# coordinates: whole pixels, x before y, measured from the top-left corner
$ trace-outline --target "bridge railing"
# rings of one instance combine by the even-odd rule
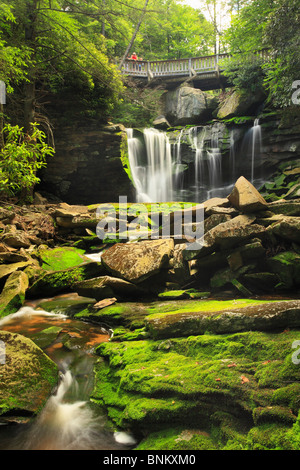
[[[171,59],[151,61],[135,60],[127,59],[124,63],[122,70],[122,74],[139,77],[144,77],[151,79],[155,77],[188,76],[198,75],[202,73],[212,72],[221,70],[225,60],[230,58],[231,54],[220,54],[216,55],[212,55],[182,59]],[[268,54],[267,50],[262,50],[255,53],[254,55],[259,56],[266,59]]]

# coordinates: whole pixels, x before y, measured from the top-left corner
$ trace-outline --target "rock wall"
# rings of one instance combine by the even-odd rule
[[[41,172],[42,182],[38,190],[48,192],[71,204],[90,204],[98,202],[118,201],[119,195],[126,195],[129,201],[133,199],[133,186],[127,173],[126,158],[127,147],[125,129],[120,126],[108,125],[102,127],[96,122],[88,122],[83,124],[75,121],[72,126],[66,125],[55,130],[56,153],[48,162],[47,168]]]

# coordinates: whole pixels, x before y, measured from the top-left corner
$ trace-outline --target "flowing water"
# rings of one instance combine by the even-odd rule
[[[132,129],[127,129],[129,162],[136,190],[136,202],[155,202],[176,201],[201,202],[213,197],[226,197],[230,192],[237,178],[242,174],[258,187],[263,181],[258,173],[262,151],[262,133],[259,120],[255,119],[252,127],[246,131],[242,139],[237,129],[228,130],[224,125],[217,123],[204,126],[196,126],[180,130],[175,141],[171,143],[167,133],[156,129],[145,129],[137,136]]]
[[[61,378],[55,394],[50,397],[41,413],[35,418],[24,424],[8,424],[0,426],[0,450],[116,450],[132,448],[135,442],[134,438],[129,434],[123,433],[112,433],[107,431],[105,418],[96,406],[89,402],[89,397],[94,385],[93,368],[96,360],[95,347],[101,343],[109,340],[111,334],[105,328],[69,318],[63,314],[49,312],[29,306],[24,306],[19,312],[9,315],[0,321],[0,329],[21,334],[35,341],[58,366]],[[55,338],[45,343],[45,336],[42,332],[52,326],[57,327],[58,334]]]

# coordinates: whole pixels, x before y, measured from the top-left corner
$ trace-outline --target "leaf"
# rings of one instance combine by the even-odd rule
[[[250,382],[249,381],[249,379],[243,375],[241,377],[241,382],[242,384]]]

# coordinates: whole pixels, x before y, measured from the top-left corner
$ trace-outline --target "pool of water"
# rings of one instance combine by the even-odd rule
[[[34,306],[25,306],[16,313],[8,316],[0,321],[0,329],[24,335],[34,341],[58,366],[60,373],[60,380],[55,394],[50,397],[41,413],[36,418],[28,419],[22,424],[0,424],[0,450],[114,450],[131,449],[135,443],[134,437],[126,433],[112,432],[107,429],[105,415],[94,405],[88,400],[94,384],[93,366],[96,360],[95,348],[102,342],[109,341],[110,337],[110,332],[101,327],[70,318],[63,314],[49,312],[39,309],[38,304]]]

